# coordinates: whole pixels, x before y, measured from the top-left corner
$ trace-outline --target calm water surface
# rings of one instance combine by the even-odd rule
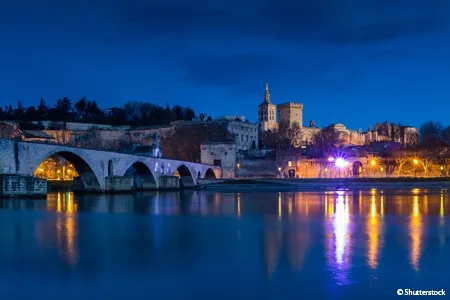
[[[47,200],[0,200],[0,295],[1,299],[159,299],[355,299],[398,298],[396,292],[398,288],[447,290],[450,295],[450,198],[445,190],[413,190],[393,191],[372,190],[368,191],[323,192],[262,192],[224,193],[191,191],[166,193],[145,193],[133,195],[99,195],[79,196],[68,193],[49,194]]]

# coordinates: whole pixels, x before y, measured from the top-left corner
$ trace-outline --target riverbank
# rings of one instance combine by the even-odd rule
[[[335,178],[331,179],[327,178],[305,179],[280,179],[276,178],[272,179],[245,179],[223,180],[202,185],[201,188],[208,190],[247,190],[264,189],[271,190],[275,189],[280,190],[297,190],[301,191],[308,190],[327,190],[350,189],[403,189],[407,188],[434,189],[446,189],[450,188],[450,178],[444,178],[440,177],[436,178],[389,178]]]

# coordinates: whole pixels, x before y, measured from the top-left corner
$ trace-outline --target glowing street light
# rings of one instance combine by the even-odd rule
[[[336,159],[332,157],[328,157],[328,161],[331,162],[332,162]]]
[[[289,168],[290,167],[292,166],[292,162],[290,160],[288,163]]]
[[[278,167],[278,171],[281,172],[281,167]]]
[[[350,163],[342,158],[336,158],[335,162],[335,166],[338,168],[339,172],[339,179],[341,176],[341,169],[346,167],[346,166]]]
[[[370,162],[372,166],[375,166],[376,165],[376,161],[375,160],[371,160],[371,162]]]
[[[415,166],[414,170],[415,172],[415,177],[417,177],[417,166],[419,162],[418,159],[414,159],[413,162]]]
[[[349,163],[345,160],[342,158],[337,158],[335,161],[335,166],[341,169],[342,168],[346,167]]]

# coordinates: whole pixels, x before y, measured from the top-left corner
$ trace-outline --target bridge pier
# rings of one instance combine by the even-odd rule
[[[129,176],[109,176],[105,178],[105,192],[109,193],[118,192],[132,192],[134,189],[134,178]]]
[[[0,198],[17,197],[45,197],[47,193],[47,180],[41,179],[31,176],[11,174],[0,174]]]
[[[178,190],[181,188],[180,185],[180,178],[177,176],[169,176],[163,175],[158,178],[159,184],[159,190]]]
[[[134,178],[134,189],[139,190],[157,190],[157,185],[152,175],[139,175],[135,177]]]

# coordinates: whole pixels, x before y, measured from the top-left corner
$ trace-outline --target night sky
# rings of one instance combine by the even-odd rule
[[[339,122],[353,129],[366,129],[369,123],[391,121],[416,126],[431,119],[450,125],[447,117],[450,106],[450,1],[446,0],[232,0],[225,1],[181,0],[79,0],[1,0],[0,5],[0,104],[16,104],[19,99],[26,105],[37,105],[41,95],[49,104],[64,96],[76,101],[83,96],[98,101],[102,107],[119,106],[128,100],[147,101],[163,105],[167,103],[191,106],[197,113],[206,112],[211,115],[244,115],[252,121],[257,121],[257,105],[262,102],[265,82],[269,82],[273,102],[299,101],[304,103],[304,125],[313,118],[318,126]]]

